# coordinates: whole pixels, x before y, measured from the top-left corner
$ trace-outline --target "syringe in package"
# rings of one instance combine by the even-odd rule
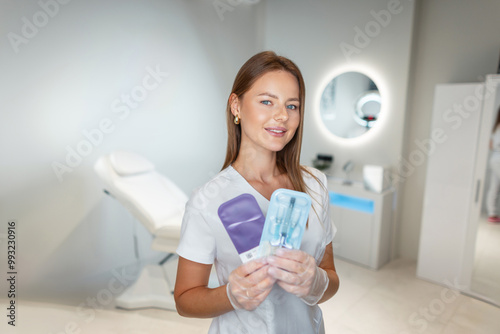
[[[290,249],[299,249],[301,244],[303,233],[304,233],[311,206],[311,197],[306,193],[285,189],[278,189],[273,192],[267,214],[259,246],[259,257],[267,256],[274,253],[275,249],[282,247]]]

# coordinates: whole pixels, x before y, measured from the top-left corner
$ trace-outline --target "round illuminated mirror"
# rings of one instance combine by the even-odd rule
[[[357,72],[345,72],[333,78],[323,90],[320,103],[320,110],[322,121],[331,133],[339,137],[346,138],[352,138],[357,137],[365,133],[375,125],[378,119],[381,108],[381,97],[378,89],[375,83],[367,75]]]

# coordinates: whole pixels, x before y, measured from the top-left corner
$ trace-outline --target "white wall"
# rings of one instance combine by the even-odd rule
[[[92,167],[98,157],[115,149],[131,149],[151,159],[160,171],[171,177],[187,194],[220,170],[225,153],[226,136],[225,123],[225,104],[235,73],[244,61],[259,50],[255,31],[257,6],[238,5],[229,11],[218,14],[211,1],[163,1],[159,0],[139,1],[64,1],[42,0],[46,10],[37,1],[25,2],[4,1],[0,5],[1,38],[0,43],[1,101],[0,144],[0,233],[5,233],[8,219],[17,219],[19,245],[17,257],[24,296],[29,295],[30,283],[37,284],[39,293],[45,281],[63,290],[109,270],[135,261],[132,236],[133,222],[121,206],[103,194]],[[139,224],[138,228],[141,258],[151,257],[149,236]],[[131,101],[126,103],[122,94],[132,95]],[[84,152],[77,155],[68,156],[70,150]],[[53,163],[59,163],[59,173],[54,172]],[[84,132],[91,133],[92,141],[87,138]],[[148,90],[142,89],[145,78]],[[157,72],[155,81],[150,71]]]
[[[500,25],[498,18],[500,11],[500,2],[496,0],[482,0],[471,2],[458,2],[449,0],[439,1],[425,0],[420,2],[417,12],[415,46],[412,55],[411,93],[409,97],[408,121],[404,158],[411,163],[411,156],[415,157],[424,150],[417,144],[429,139],[434,87],[437,83],[449,83],[482,82],[486,74],[496,73],[499,59],[500,47],[498,36]],[[400,244],[400,253],[402,257],[417,259],[423,197],[426,172],[426,159],[422,161],[414,159],[407,173],[399,219],[401,225]]]
[[[412,32],[413,1],[401,1],[392,15],[388,9],[388,4],[397,2],[384,0],[370,1],[354,1],[343,0],[335,1],[319,0],[313,2],[276,0],[266,2],[267,8],[265,46],[291,58],[302,70],[306,84],[306,121],[302,157],[303,163],[310,165],[317,153],[329,153],[334,155],[334,173],[341,173],[341,167],[348,160],[352,159],[357,165],[355,174],[360,172],[363,164],[378,164],[391,166],[396,169],[402,148],[404,116],[409,68],[410,45]],[[383,95],[383,109],[379,123],[364,136],[352,140],[340,140],[335,138],[322,126],[318,108],[322,85],[335,74],[348,69],[365,72],[371,75]],[[358,50],[347,56],[343,49],[347,44]],[[383,17],[381,12],[389,13],[389,17]],[[383,23],[376,20],[379,15]],[[366,37],[361,37],[360,29]]]

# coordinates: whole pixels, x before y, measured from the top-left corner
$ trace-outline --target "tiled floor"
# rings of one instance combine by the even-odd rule
[[[414,262],[401,260],[394,261],[378,271],[369,270],[337,259],[336,264],[341,280],[341,288],[336,296],[322,305],[327,333],[354,334],[407,334],[412,333],[471,334],[496,334],[500,333],[500,309],[484,302],[459,294],[444,287],[420,280],[415,277],[416,266]],[[81,309],[76,306],[41,303],[21,300],[18,305],[17,324],[15,328],[6,325],[5,316],[0,325],[0,333],[59,334],[63,333],[122,334],[164,334],[168,333],[191,334],[206,333],[210,323],[209,319],[189,319],[178,316],[175,312],[153,309],[130,311],[115,309]],[[6,301],[2,299],[1,308],[5,310]]]

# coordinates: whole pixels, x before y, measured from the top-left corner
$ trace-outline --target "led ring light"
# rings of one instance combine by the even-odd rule
[[[375,124],[377,119],[380,111],[381,99],[380,93],[376,90],[372,90],[362,94],[357,100],[355,104],[355,111],[353,116],[356,122],[362,126],[370,128]],[[377,103],[378,107],[374,110],[371,107],[369,111],[363,110],[368,103]]]

